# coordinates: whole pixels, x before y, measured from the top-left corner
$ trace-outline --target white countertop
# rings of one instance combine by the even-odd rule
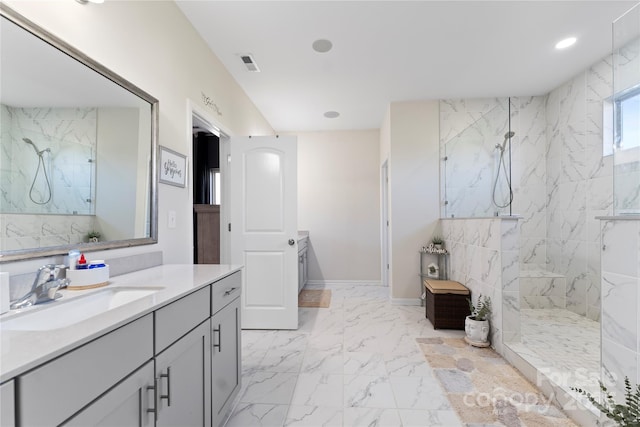
[[[48,304],[61,304],[72,299],[108,288],[121,287],[163,287],[164,289],[129,303],[96,315],[79,323],[58,329],[39,331],[26,331],[4,330],[2,326],[3,320],[15,317],[26,311],[33,310],[46,309],[47,304],[9,312],[0,316],[0,383],[48,361],[68,351],[155,310],[183,296],[240,270],[242,266],[226,265],[163,265],[111,278],[107,287],[82,291],[62,290],[63,298]]]

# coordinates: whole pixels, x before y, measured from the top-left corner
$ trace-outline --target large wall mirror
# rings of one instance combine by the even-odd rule
[[[4,5],[0,3],[0,263],[66,253],[72,247],[88,251],[153,243],[157,242],[156,150],[157,142],[158,101],[154,98]]]

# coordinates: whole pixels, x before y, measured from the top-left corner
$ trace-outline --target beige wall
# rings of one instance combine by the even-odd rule
[[[64,40],[155,97],[159,99],[159,144],[191,157],[191,147],[187,108],[188,100],[208,112],[220,127],[231,135],[261,135],[274,133],[272,128],[206,45],[172,1],[108,1],[101,5],[83,4],[71,0],[49,1],[36,1],[2,0],[10,7]],[[159,185],[159,243],[155,245],[93,253],[94,257],[116,257],[162,249],[166,263],[192,263],[192,224],[191,189]],[[21,273],[34,271],[44,260],[29,261],[3,265],[3,271]],[[222,115],[217,114],[201,102],[203,92],[218,105]],[[167,229],[168,210],[176,210],[178,226],[174,229]]]
[[[350,281],[380,283],[380,219],[379,198],[380,186],[379,145],[380,135],[378,130],[360,130],[298,133],[298,229],[310,231],[309,276],[310,281]]]
[[[390,141],[389,154],[391,245],[391,288],[392,300],[397,303],[415,303],[421,294],[419,278],[419,249],[429,241],[436,227],[440,216],[439,207],[439,114],[438,101],[393,102],[390,107],[388,124]]]

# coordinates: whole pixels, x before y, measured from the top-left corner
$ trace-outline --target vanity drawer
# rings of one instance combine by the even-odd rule
[[[153,357],[153,319],[151,313],[53,360],[18,378],[19,414],[20,423],[25,426],[42,425],[58,425],[92,401],[119,381]]]
[[[220,280],[212,284],[212,291],[211,295],[212,299],[211,304],[211,315],[213,315],[221,309],[240,296],[242,281],[240,272],[237,272]]]
[[[171,344],[179,339],[191,330],[210,317],[210,286],[205,287],[166,306],[161,308],[155,312],[155,354],[158,354]]]

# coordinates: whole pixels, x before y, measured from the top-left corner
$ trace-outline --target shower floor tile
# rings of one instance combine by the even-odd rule
[[[563,309],[521,309],[521,342],[508,345],[534,367],[568,392],[573,394],[569,387],[579,387],[595,395],[599,395],[600,363],[600,323]]]

